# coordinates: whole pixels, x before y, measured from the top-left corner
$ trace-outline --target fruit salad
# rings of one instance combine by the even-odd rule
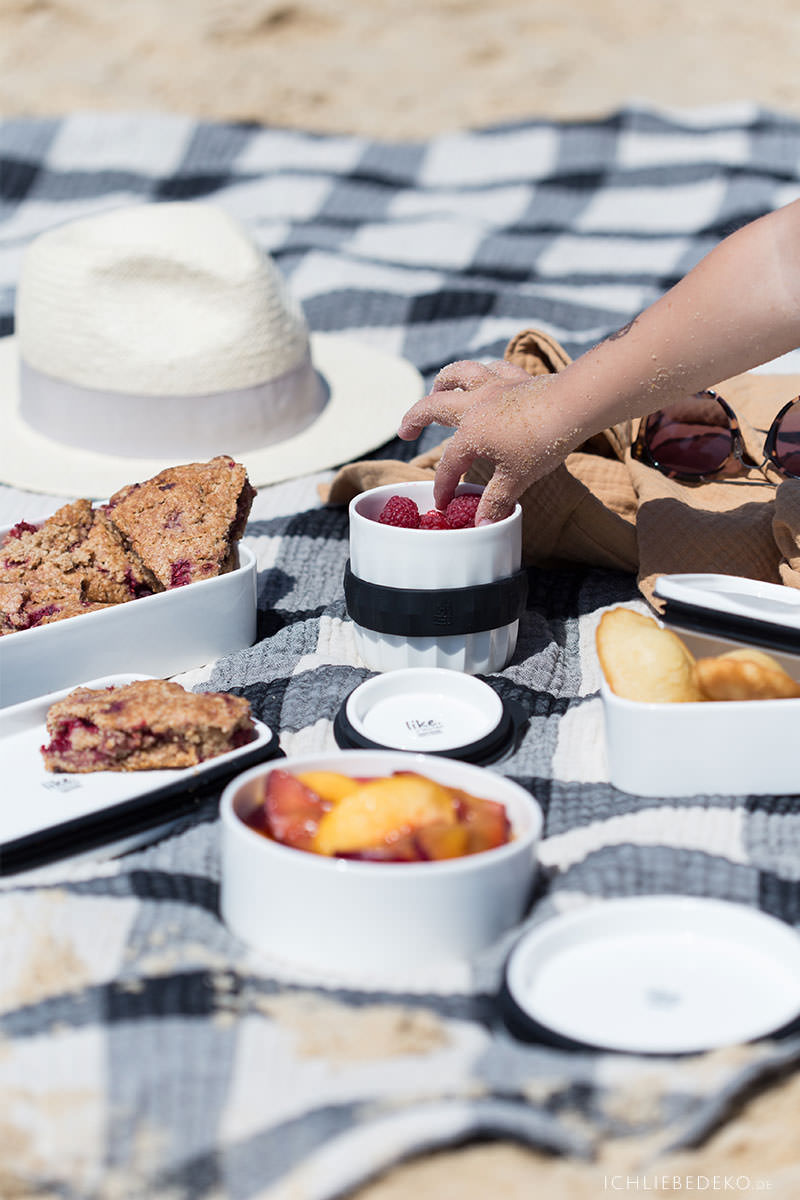
[[[511,826],[503,804],[474,796],[458,788],[448,787],[418,773],[401,771],[388,776],[360,778],[329,771],[312,771],[294,774],[278,768],[271,771],[265,781],[263,800],[244,820],[255,831],[284,845],[325,856],[379,862],[423,862],[458,858],[502,846],[511,839]]]

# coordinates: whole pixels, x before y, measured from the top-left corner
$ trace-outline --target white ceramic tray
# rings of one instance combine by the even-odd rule
[[[0,637],[0,709],[84,680],[118,672],[134,671],[165,678],[203,665],[253,644],[256,637],[256,558],[251,550],[239,543],[239,567],[226,574],[89,613]]]
[[[613,786],[634,795],[663,797],[717,794],[750,795],[800,795],[800,773],[796,756],[796,731],[800,725],[800,699],[673,703],[643,703],[616,696],[604,681],[600,690],[603,702],[609,777]]]
[[[200,807],[212,790],[234,775],[280,753],[277,736],[263,723],[256,721],[257,740],[191,768],[131,772],[55,773],[46,771],[39,748],[48,741],[45,716],[51,704],[70,693],[69,687],[0,711],[0,776],[3,782],[0,794],[0,875],[11,874],[65,858],[73,858],[99,852],[102,858],[148,841]],[[85,686],[123,685],[146,675],[136,673],[111,675],[86,682]]]
[[[800,774],[796,760],[795,731],[800,721],[800,699],[673,703],[643,703],[616,696],[604,680],[601,685],[610,783],[624,791],[643,796],[680,796],[704,794],[800,795]],[[800,590],[733,576],[701,574],[659,576],[654,592],[666,602],[662,623],[675,632],[695,657],[713,656],[747,645],[760,647],[773,656],[794,679],[800,681]]]

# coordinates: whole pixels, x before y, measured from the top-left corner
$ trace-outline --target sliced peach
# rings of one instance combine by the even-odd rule
[[[406,832],[395,838],[391,838],[378,845],[348,852],[339,852],[343,857],[360,861],[385,862],[408,862],[419,861],[423,859],[416,841],[416,835],[412,832]]]
[[[460,790],[457,794],[458,820],[464,824],[468,834],[468,847],[465,853],[474,853],[504,845],[510,838],[510,823],[504,805],[498,802],[473,796]]]
[[[377,846],[406,832],[433,822],[453,823],[456,818],[456,807],[452,791],[416,773],[396,773],[390,778],[379,778],[364,784],[343,798],[321,818],[311,847],[320,854],[330,855],[355,851]]]
[[[264,801],[266,831],[275,840],[298,849],[310,849],[313,837],[319,822],[329,808],[330,804],[285,769],[273,769],[267,779]]]
[[[330,771],[319,770],[297,773],[296,778],[330,804],[336,804],[345,796],[360,786],[359,780],[341,773]]]
[[[437,861],[460,857],[470,853],[468,849],[470,834],[466,825],[436,822],[424,826],[415,832],[414,837],[420,859]]]

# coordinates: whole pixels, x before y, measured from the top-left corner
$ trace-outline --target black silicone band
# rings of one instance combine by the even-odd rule
[[[459,588],[427,590],[389,587],[364,581],[352,573],[348,558],[344,575],[344,590],[348,615],[358,625],[378,632],[408,637],[438,637],[469,634],[504,627],[519,619],[526,607],[528,588],[527,572],[523,569],[490,583]]]

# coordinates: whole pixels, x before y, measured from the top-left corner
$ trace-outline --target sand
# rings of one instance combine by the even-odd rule
[[[119,5],[92,0],[0,0],[0,116],[57,114],[77,110],[166,110],[211,119],[243,119],[324,132],[352,132],[385,139],[423,139],[440,132],[525,118],[599,116],[632,99],[679,107],[748,100],[793,114],[800,114],[800,9],[795,0],[773,0],[768,9],[718,0],[390,0],[134,0]],[[358,1200],[486,1200],[497,1195],[509,1200],[586,1200],[649,1189],[653,1195],[719,1190],[706,1181],[731,1174],[741,1181],[737,1193],[763,1191],[774,1200],[800,1196],[800,1152],[797,1147],[800,1078],[794,1075],[755,1098],[699,1150],[654,1161],[646,1143],[610,1143],[593,1165],[554,1159],[502,1141],[429,1155],[395,1169],[358,1192]],[[652,1185],[662,1178],[674,1181],[664,1190]]]
[[[800,7],[792,0],[772,0],[767,9],[720,0],[471,0],[130,0],[122,5],[91,0],[0,0],[0,113],[57,113],[76,109],[168,109],[201,117],[249,119],[319,131],[352,131],[378,137],[423,138],[440,131],[533,116],[580,116],[601,114],[630,99],[693,106],[745,98],[793,112],[800,109],[796,70],[800,48]]]

